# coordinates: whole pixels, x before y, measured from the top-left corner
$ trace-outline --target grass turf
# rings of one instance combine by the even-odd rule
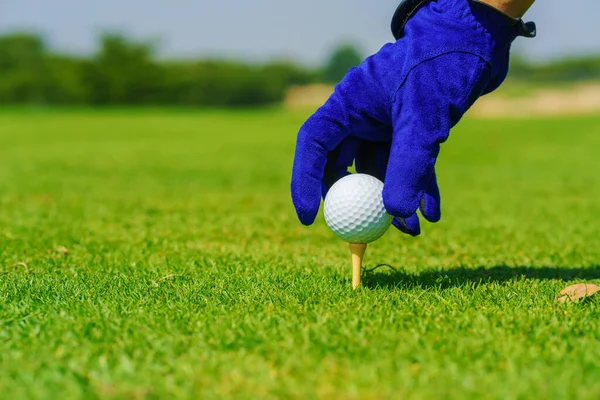
[[[321,216],[313,228],[302,227],[295,218],[288,191],[295,133],[306,115],[281,112],[57,111],[11,111],[0,112],[0,392],[9,398],[181,398],[453,398],[598,398],[600,394],[600,299],[573,305],[557,305],[553,297],[570,282],[597,282],[600,278],[599,217],[600,117],[522,121],[464,120],[445,145],[437,168],[444,201],[442,222],[423,226],[423,236],[413,239],[391,231],[367,250],[366,265],[391,263],[398,271],[380,269],[365,277],[363,289],[351,291],[348,249],[327,230]]]

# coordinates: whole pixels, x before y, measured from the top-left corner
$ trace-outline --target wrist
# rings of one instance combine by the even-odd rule
[[[529,8],[533,2],[532,0],[523,0],[519,1],[509,0],[479,0],[479,2],[484,3],[513,18],[521,18]]]
[[[535,37],[536,33],[535,23],[530,22],[526,23],[520,18],[529,7],[533,4],[534,0],[457,0],[458,4],[451,0],[401,0],[392,19],[391,28],[395,39],[397,40],[404,36],[404,30],[405,26],[411,18],[417,14],[420,9],[427,5],[433,5],[441,3],[448,7],[453,7],[467,3],[479,10],[479,14],[485,14],[484,19],[489,20],[487,26],[493,30],[503,30],[502,26],[511,29],[516,29],[516,36]]]
[[[507,0],[469,0],[474,6],[474,8],[483,9],[487,9],[486,14],[494,15],[499,25],[506,24],[518,30],[518,35],[531,38],[536,36],[536,28],[535,23],[531,22],[525,23],[520,16],[514,17],[513,15],[521,14],[515,11],[514,5],[515,1]],[[527,9],[523,6],[526,4],[532,5],[533,0],[526,0],[524,1],[520,1],[518,7],[524,8],[523,13]]]

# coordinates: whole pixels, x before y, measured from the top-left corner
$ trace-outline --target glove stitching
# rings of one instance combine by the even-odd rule
[[[481,79],[484,70],[486,69],[485,66],[489,66],[488,62],[480,58],[480,62],[477,68],[474,69],[474,72],[470,79],[470,86],[468,91],[466,91],[462,101],[459,102],[461,116],[468,111],[468,101],[476,85]]]
[[[477,52],[467,50],[459,49],[454,49],[445,51],[432,53],[425,56],[420,60],[406,72],[398,86],[391,94],[390,99],[390,106],[397,101],[397,97],[399,92],[404,86],[411,72],[421,65],[425,63],[441,57],[447,55],[456,53],[469,54],[477,57],[487,63],[489,63],[488,59]]]

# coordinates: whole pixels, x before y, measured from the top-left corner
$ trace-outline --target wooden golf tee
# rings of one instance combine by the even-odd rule
[[[352,281],[353,289],[357,289],[361,282],[361,269],[363,257],[365,252],[367,248],[367,244],[350,243],[349,245],[352,259]]]

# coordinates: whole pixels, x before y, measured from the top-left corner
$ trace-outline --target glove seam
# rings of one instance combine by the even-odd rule
[[[479,54],[470,51],[462,50],[453,50],[444,52],[437,54],[433,56],[426,57],[422,60],[417,63],[408,70],[401,81],[396,89],[392,93],[390,97],[390,111],[397,98],[398,94],[402,89],[406,83],[411,73],[418,67],[425,63],[447,55],[458,53],[467,54],[473,55],[479,59],[480,63],[489,64],[489,61],[487,60]],[[480,64],[477,69],[483,69]],[[474,85],[469,89],[472,90],[472,89]]]
[[[486,61],[480,58],[480,64],[474,74],[470,78],[470,85],[469,90],[465,92],[463,99],[459,103],[460,110],[461,114],[461,118],[468,110],[468,100],[471,94],[477,83],[483,75],[484,67],[490,64]],[[480,96],[472,103],[474,104]]]

